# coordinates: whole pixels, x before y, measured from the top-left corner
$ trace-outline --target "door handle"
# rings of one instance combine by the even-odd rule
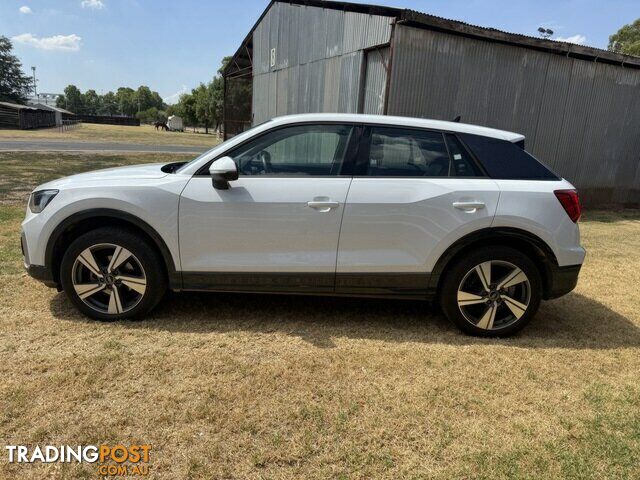
[[[457,209],[462,210],[466,212],[473,213],[476,211],[485,207],[485,203],[478,201],[467,201],[465,202],[453,202],[453,207]]]
[[[315,200],[307,202],[307,206],[320,212],[329,212],[331,209],[336,208],[340,205],[339,202],[328,200]]]

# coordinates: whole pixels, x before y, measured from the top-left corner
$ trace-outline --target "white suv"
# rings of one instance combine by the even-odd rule
[[[223,143],[189,163],[155,164],[109,169],[72,176],[41,185],[32,193],[23,226],[22,245],[26,268],[31,276],[65,292],[83,313],[96,319],[109,320],[145,315],[156,305],[167,290],[243,291],[439,300],[446,315],[467,333],[488,336],[508,335],[522,328],[535,313],[541,300],[563,296],[574,288],[585,253],[579,242],[580,205],[575,188],[525,152],[523,135],[459,123],[381,116],[330,114],[286,116],[266,122]]]

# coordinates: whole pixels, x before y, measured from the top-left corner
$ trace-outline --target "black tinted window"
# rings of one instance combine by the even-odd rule
[[[454,176],[465,177],[484,176],[474,161],[471,156],[461,143],[459,139],[453,134],[446,134],[446,139],[452,161],[452,170],[451,175]]]
[[[264,135],[237,148],[228,154],[236,161],[240,175],[275,175],[279,176],[294,175],[339,175],[353,128],[347,125],[300,125],[280,129],[269,132]]]
[[[406,176],[445,177],[449,175],[449,159],[443,138],[442,133],[406,129],[374,127],[371,130],[371,140],[367,176]]]
[[[491,178],[500,179],[525,179],[536,180],[558,179],[556,175],[532,156],[515,144],[504,140],[468,134],[459,134],[462,139],[480,161]]]

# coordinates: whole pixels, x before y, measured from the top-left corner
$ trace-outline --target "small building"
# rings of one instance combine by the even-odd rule
[[[182,118],[176,115],[172,115],[168,117],[167,125],[170,131],[183,131],[184,129],[183,122]]]
[[[40,103],[30,105],[37,108],[54,112],[55,117],[55,121],[57,126],[61,126],[65,120],[75,120],[75,114],[67,110],[57,107]]]
[[[54,112],[47,110],[30,106],[17,104],[6,102],[0,102],[0,128],[25,129],[30,129],[56,126],[56,120]]]
[[[334,1],[308,0],[272,0],[245,38],[224,71],[224,133],[226,138],[275,116],[299,113],[328,112],[380,114],[450,120],[460,116],[461,121],[525,134],[527,149],[577,186],[586,205],[640,204],[640,58],[590,47],[505,32],[404,9]]]

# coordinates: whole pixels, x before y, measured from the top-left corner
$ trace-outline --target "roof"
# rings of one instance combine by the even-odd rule
[[[7,102],[0,102],[0,106],[16,110],[37,110],[37,108],[26,105],[18,104]]]
[[[42,109],[53,111],[65,114],[74,115],[76,115],[74,113],[69,111],[62,108],[44,104],[40,103],[34,103],[36,104],[32,104],[32,106]]]
[[[411,127],[440,130],[459,133],[465,133],[501,139],[513,142],[524,140],[524,135],[517,133],[470,124],[447,121],[408,117],[381,115],[332,113],[311,113],[309,114],[299,114],[283,116],[274,118],[269,122],[271,127],[280,124],[312,122],[341,122],[382,125]]]
[[[407,9],[367,4],[360,4],[338,1],[314,0],[271,0],[267,7],[249,32],[223,72],[223,77],[228,75],[234,70],[243,70],[247,68],[241,61],[252,47],[252,35],[257,26],[272,6],[277,2],[363,13],[383,16],[394,17],[397,23],[488,41],[544,51],[551,53],[594,61],[635,68],[640,68],[640,57],[632,56],[592,47],[502,31],[494,28],[483,27]]]

